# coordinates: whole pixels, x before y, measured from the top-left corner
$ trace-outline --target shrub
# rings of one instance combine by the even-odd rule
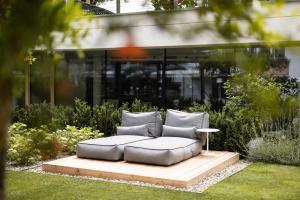
[[[250,146],[248,151],[248,155],[250,159],[257,161],[262,161],[271,163],[275,163],[300,166],[300,139],[298,138],[299,139],[286,140],[282,139],[274,140],[261,140],[261,142],[257,142],[256,144]]]
[[[77,98],[75,98],[74,107],[74,112],[72,118],[72,125],[73,125],[79,128],[84,127],[88,127],[92,125],[92,108],[87,104],[88,103]]]
[[[95,129],[99,130],[105,134],[105,136],[108,136],[116,134],[116,127],[120,125],[121,124],[122,110],[128,110],[134,112],[143,112],[156,111],[159,109],[158,108],[149,104],[142,103],[140,100],[135,99],[131,105],[131,109],[128,103],[123,103],[119,108],[114,104],[110,102],[106,102],[101,105],[97,105],[93,110],[93,114],[92,127]],[[163,120],[165,116],[165,113],[163,109],[160,110]]]
[[[246,145],[251,139],[257,135],[259,131],[258,127],[259,121],[255,115],[255,112],[251,112],[248,110],[239,108],[235,106],[235,104],[229,102],[225,106],[220,112],[212,111],[209,106],[197,103],[193,103],[193,105],[186,110],[193,112],[208,112],[210,120],[210,127],[218,128],[220,131],[216,133],[210,134],[210,146],[212,149],[219,150],[237,151],[243,154],[246,154]]]
[[[51,109],[49,104],[45,102],[43,102],[39,104],[34,104],[30,105],[27,109],[25,108],[16,108],[13,114],[13,120],[14,122],[18,122],[26,124],[27,126],[31,128],[34,127],[39,127],[39,126],[48,124],[51,122],[52,112],[51,114]]]
[[[63,146],[63,151],[69,154],[73,154],[76,153],[76,146],[79,141],[81,141],[89,139],[101,137],[103,134],[104,133],[99,133],[99,131],[95,131],[91,129],[93,128],[87,127],[86,127],[79,129],[74,126],[71,126],[67,125],[65,129],[62,130],[58,130],[54,133],[53,134],[58,137]]]
[[[159,111],[161,114],[163,122],[165,121],[166,114],[165,110],[161,108],[162,109],[157,109],[159,108],[155,106],[151,106],[151,104],[141,102],[140,100],[136,99],[135,99],[132,104],[131,107],[131,111],[134,112],[144,112]]]
[[[135,99],[132,104],[131,107],[131,111],[134,112],[144,112],[157,111],[158,109],[157,107],[153,106],[150,105],[152,104],[142,103],[140,100],[136,99]]]
[[[31,147],[30,140],[27,139],[26,135],[27,129],[27,125],[20,123],[15,123],[9,127],[8,132],[10,136],[9,142],[8,145],[8,149],[7,156],[8,160],[15,162],[17,164],[22,164],[20,165],[26,164],[30,164],[35,163],[38,158],[36,157],[37,153],[38,152],[33,152],[33,150]]]
[[[281,91],[283,95],[288,96],[298,96],[300,92],[300,83],[298,79],[296,78],[292,78],[288,76],[276,76],[275,78],[275,82],[279,83],[281,86]]]
[[[187,111],[190,112],[210,112],[211,110],[209,105],[202,104],[195,102],[193,102],[191,106],[187,108]]]
[[[272,79],[267,79],[259,75],[255,74],[232,74],[229,80],[225,82],[224,86],[228,100],[226,101],[232,104],[238,109],[246,109],[257,112],[261,119],[262,120],[270,120],[274,117],[279,115],[280,109],[280,85]]]
[[[59,106],[55,106],[52,110],[52,115],[51,122],[48,126],[52,131],[56,131],[58,129],[63,129],[68,125],[73,125],[73,122],[74,110],[72,107],[68,106],[58,105]]]
[[[65,152],[69,154],[72,154],[76,152],[76,144],[80,141],[98,137],[101,137],[103,134],[86,127],[79,129],[73,126],[67,126],[64,130],[59,130],[53,133],[46,126],[42,126],[37,128],[28,128],[26,124],[20,123],[13,123],[9,128],[9,134],[10,134],[8,150],[8,160],[16,164],[21,165],[27,165],[35,163],[41,160],[47,160],[52,158],[56,158],[60,152]]]
[[[105,137],[106,136],[114,135],[116,132],[116,127],[121,124],[121,114],[122,110],[128,110],[128,103],[124,104],[119,108],[118,108],[112,103],[106,102],[101,105],[94,107],[93,112],[93,116],[92,125],[94,129],[99,130],[104,133]]]
[[[51,158],[55,158],[62,147],[58,140],[57,136],[53,135],[54,134],[49,134],[49,130],[44,126],[37,128],[28,128],[27,125],[20,123],[15,123],[9,127],[8,133],[10,134],[8,153],[8,160],[12,161],[20,165],[25,165],[32,164],[39,160],[46,160]]]

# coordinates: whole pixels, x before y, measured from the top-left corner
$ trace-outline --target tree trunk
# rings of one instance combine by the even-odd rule
[[[8,77],[5,78],[0,76],[0,199],[3,200],[5,199],[5,169],[6,162],[7,142],[7,128],[10,121],[12,94],[12,80]]]

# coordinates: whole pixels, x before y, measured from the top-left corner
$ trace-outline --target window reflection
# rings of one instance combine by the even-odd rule
[[[44,102],[43,101],[50,103],[50,72],[52,62],[50,57],[49,56],[46,52],[42,52],[40,53],[35,55],[37,59],[36,60],[30,68],[30,76],[31,76],[30,80],[31,102],[32,104]]]
[[[56,74],[56,104],[62,104],[69,105],[74,102],[74,98],[78,98],[87,102],[91,105],[95,105],[100,103],[101,99],[101,70],[103,66],[104,60],[103,52],[96,52],[98,53],[91,52],[87,52],[84,58],[79,58],[76,53],[72,52],[64,53],[64,58],[57,67]]]

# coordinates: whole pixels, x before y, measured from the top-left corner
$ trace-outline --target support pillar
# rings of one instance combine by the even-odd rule
[[[116,14],[120,14],[120,10],[121,6],[120,0],[116,0]]]
[[[50,103],[51,107],[54,107],[55,105],[55,64],[53,63],[50,68]],[[53,56],[52,54],[51,56]]]
[[[30,105],[30,66],[29,64],[25,64],[25,108],[28,108]]]

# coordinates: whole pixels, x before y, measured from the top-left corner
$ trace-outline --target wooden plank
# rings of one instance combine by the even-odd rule
[[[76,167],[58,166],[53,165],[49,164],[43,164],[42,169],[45,171],[55,173],[59,173],[72,175],[81,176],[88,176],[101,178],[114,179],[118,179],[130,181],[140,181],[148,183],[163,185],[170,185],[176,187],[184,187],[188,184],[184,181],[167,179],[148,176],[137,175],[122,173],[107,171],[103,171],[87,169],[80,168]]]
[[[207,177],[220,171],[239,160],[239,154],[237,153],[216,151],[209,151],[209,153],[204,152],[200,155],[171,166],[160,166],[132,163],[121,161],[116,162],[112,161],[94,160],[77,158],[76,156],[72,156],[48,162],[42,165],[42,169],[45,171],[55,173],[59,173],[82,176],[88,176],[111,179],[120,179],[130,181],[139,181],[156,184],[165,185],[169,185],[177,187],[184,187],[195,184]]]
[[[188,180],[188,186],[197,184],[198,183],[207,177],[211,176],[212,175],[216,174],[224,169],[229,166],[233,164],[239,160],[239,154],[235,154],[237,155],[232,155],[230,158],[224,159],[221,161],[220,161],[214,165],[209,166],[206,170],[200,171],[199,172],[194,174],[194,176],[190,177]]]

